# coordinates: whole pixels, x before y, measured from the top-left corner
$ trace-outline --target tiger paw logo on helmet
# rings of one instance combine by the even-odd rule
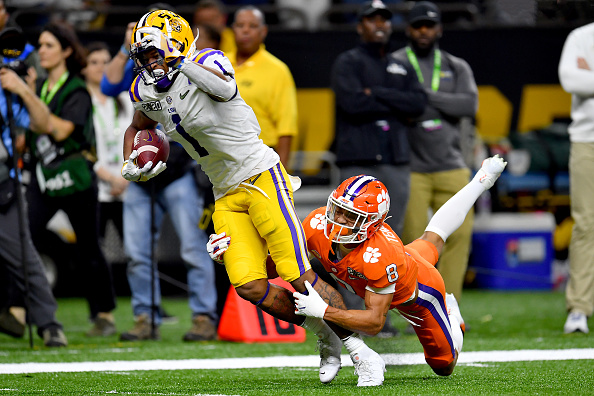
[[[390,199],[388,194],[387,191],[383,190],[377,195],[378,208],[378,212],[381,213],[387,212],[389,208],[389,201]]]
[[[316,229],[320,230],[324,229],[324,223],[325,215],[323,214],[316,214],[310,221],[310,225],[312,229]]]
[[[377,263],[382,254],[379,252],[379,248],[377,248],[367,247],[366,251],[363,255],[363,260],[367,263]]]

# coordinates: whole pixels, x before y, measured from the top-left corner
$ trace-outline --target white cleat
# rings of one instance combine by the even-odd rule
[[[462,332],[465,333],[465,323],[460,311],[459,306],[456,299],[454,295],[450,293],[446,293],[446,299],[445,299],[448,310],[448,315],[453,315],[458,319]]]
[[[484,187],[485,191],[491,188],[499,177],[505,168],[507,164],[497,153],[495,156],[487,158],[483,162],[481,167],[478,171],[474,178],[478,180]]]
[[[351,354],[351,360],[353,361],[355,369],[355,374],[359,376],[357,386],[378,386],[383,385],[385,368],[385,363],[381,356],[374,351],[371,350],[372,354],[365,358],[362,358],[359,353]]]
[[[585,334],[589,333],[589,329],[587,323],[587,318],[585,314],[581,312],[577,311],[571,311],[568,316],[564,326],[564,333],[567,334],[578,332],[581,332]]]
[[[319,376],[322,383],[330,383],[337,375],[341,367],[341,360],[342,342],[336,334],[332,332],[327,338],[320,338],[317,342],[317,349],[319,349],[321,361],[320,362]]]

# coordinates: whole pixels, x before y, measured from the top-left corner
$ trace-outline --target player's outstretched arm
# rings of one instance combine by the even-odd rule
[[[316,317],[320,318],[355,332],[359,332],[371,335],[375,335],[379,333],[383,327],[393,298],[393,294],[378,294],[370,291],[366,291],[365,302],[366,310],[353,310],[341,309],[328,305],[310,284],[306,280],[307,295],[297,292],[293,294],[295,301],[296,313],[300,315]]]

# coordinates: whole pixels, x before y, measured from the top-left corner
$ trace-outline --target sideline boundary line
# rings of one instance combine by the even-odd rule
[[[197,359],[172,360],[116,361],[86,362],[50,363],[18,363],[0,364],[0,374],[46,373],[55,372],[93,372],[116,371],[183,370],[220,369],[262,368],[267,367],[319,367],[319,357],[314,355],[306,356],[282,356],[251,358]],[[462,352],[457,364],[465,364],[495,362],[560,360],[594,360],[594,348],[586,348],[582,349],[544,350],[481,351]],[[424,354],[420,353],[405,353],[403,354],[381,354],[387,365],[404,365],[425,364]],[[342,366],[353,366],[349,356],[341,355]]]

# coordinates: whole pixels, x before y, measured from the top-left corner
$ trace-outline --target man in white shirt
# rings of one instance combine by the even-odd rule
[[[575,222],[572,233],[569,250],[570,268],[570,276],[566,291],[566,304],[568,315],[564,328],[565,333],[581,332],[589,333],[587,318],[591,316],[594,310],[594,241],[592,237],[594,230],[594,179],[591,174],[594,169],[594,23],[573,30],[566,39],[559,65],[559,77],[564,90],[572,94],[571,123],[569,127],[569,134],[571,143],[569,164],[570,176],[571,215]]]

